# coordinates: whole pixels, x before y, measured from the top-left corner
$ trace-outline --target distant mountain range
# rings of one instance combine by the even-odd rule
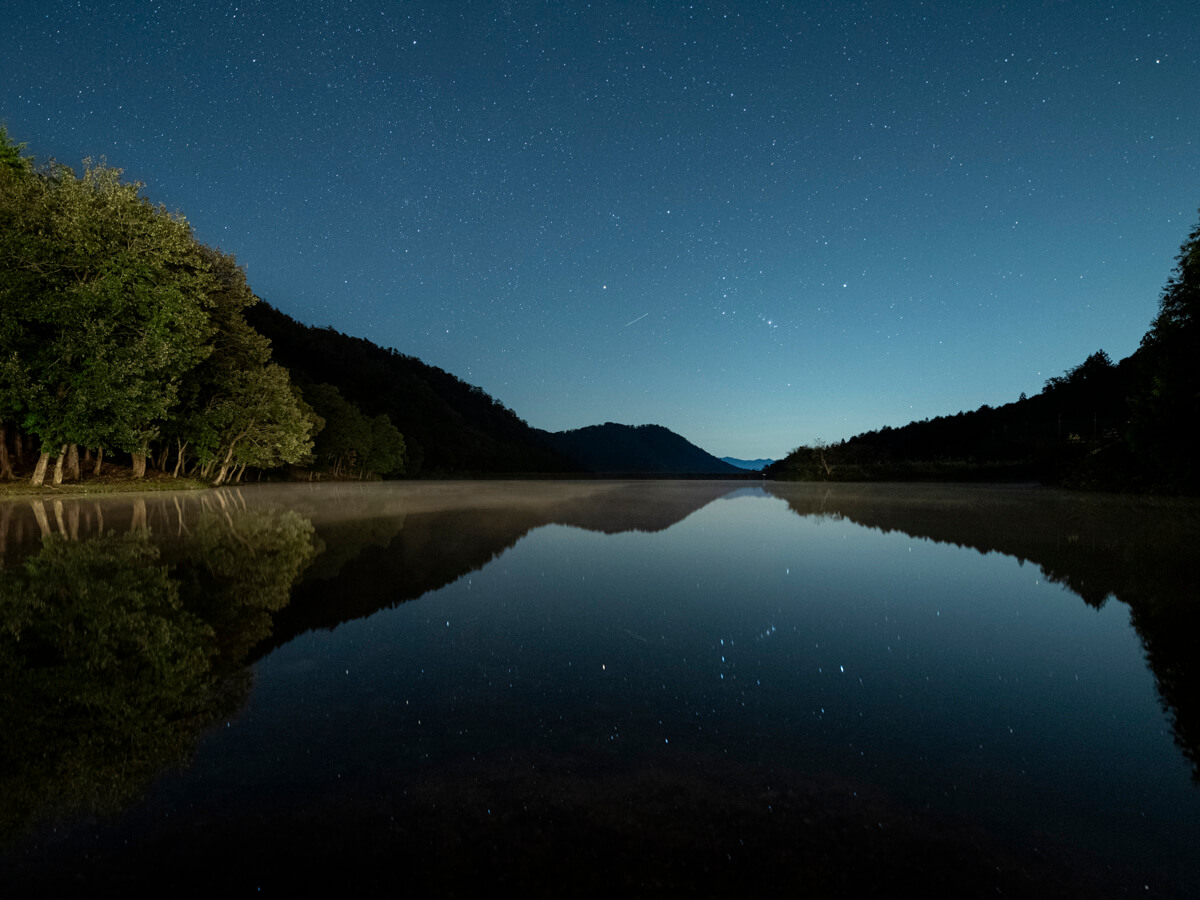
[[[735,474],[742,470],[717,458],[691,443],[681,436],[660,425],[629,426],[610,422],[600,425],[555,433],[540,432],[544,441],[557,453],[571,461],[584,471],[596,473],[662,474],[667,475],[702,474]]]
[[[760,471],[769,465],[773,464],[776,460],[763,458],[752,460],[746,460],[729,457],[721,457],[722,461],[737,468],[747,470]]]
[[[313,385],[330,384],[368,416],[386,414],[404,437],[408,451],[407,474],[427,476],[520,473],[658,474],[662,475],[735,474],[743,470],[725,463],[660,425],[627,426],[612,423],[557,433],[532,428],[515,413],[481,389],[419,359],[334,330],[307,326],[261,301],[246,311],[247,322],[271,341],[274,360],[288,369],[301,391]]]

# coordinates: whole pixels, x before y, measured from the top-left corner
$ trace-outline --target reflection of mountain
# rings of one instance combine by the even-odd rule
[[[1200,666],[1194,650],[1200,631],[1200,572],[1195,563],[1197,541],[1200,537],[1200,507],[1195,502],[1141,497],[1119,497],[1027,488],[979,486],[946,488],[912,485],[823,485],[768,483],[766,490],[785,501],[796,514],[834,516],[885,532],[896,530],[915,537],[972,548],[982,553],[997,552],[1039,565],[1048,581],[1061,584],[1098,609],[1112,596],[1129,605],[1134,626],[1142,640],[1163,701],[1172,718],[1176,740],[1192,764],[1194,777],[1200,780]]]
[[[481,484],[474,493],[450,489],[438,504],[436,489],[424,495],[402,489],[389,495],[386,490],[377,494],[378,507],[363,507],[364,519],[317,524],[325,544],[335,548],[339,565],[334,569],[319,558],[293,593],[291,604],[276,614],[271,639],[255,650],[258,656],[310,629],[331,628],[436,590],[487,564],[535,529],[553,523],[611,534],[633,530],[649,532],[663,531],[717,498],[739,490],[737,482],[586,482],[582,483],[518,485],[513,504],[495,503],[498,497],[514,498],[513,488]]]
[[[0,839],[11,839],[46,817],[116,812],[160,771],[185,759],[206,727],[242,704],[250,680],[244,664],[246,650],[270,633],[271,613],[287,603],[290,586],[314,553],[312,524],[296,513],[237,509],[216,493],[204,496],[207,503],[147,504],[146,500],[53,503],[49,514],[40,500],[28,505],[28,516],[14,514],[21,507],[0,506],[0,540],[7,551],[0,573]],[[147,526],[151,511],[176,514],[157,540]]]

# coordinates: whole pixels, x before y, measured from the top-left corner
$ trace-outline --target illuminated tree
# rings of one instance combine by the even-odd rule
[[[121,171],[87,161],[81,178],[68,167],[52,164],[37,173],[8,165],[0,165],[0,337],[4,369],[2,407],[9,415],[18,408],[23,429],[39,440],[41,456],[33,481],[41,484],[51,452],[61,456],[68,444],[110,447],[133,454],[135,475],[144,473],[146,454],[177,394],[183,377],[208,353],[207,274],[187,221],[139,197],[140,185],[121,182]]]

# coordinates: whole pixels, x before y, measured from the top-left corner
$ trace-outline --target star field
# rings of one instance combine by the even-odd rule
[[[779,457],[797,444],[1013,400],[1102,348],[1117,360],[1135,350],[1200,202],[1200,7],[1191,2],[1109,3],[683,3],[411,2],[71,3],[16,0],[0,57],[0,114],[13,138],[69,164],[100,155],[146,185],[145,195],[187,214],[200,240],[236,254],[258,295],[301,321],[342,330],[419,357],[487,390],[535,426],[555,430],[611,421],[663,424],[717,455]]]

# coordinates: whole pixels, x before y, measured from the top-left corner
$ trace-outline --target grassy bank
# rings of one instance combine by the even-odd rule
[[[104,475],[55,485],[48,483],[41,486],[32,486],[27,478],[0,482],[0,500],[33,497],[85,496],[124,493],[201,490],[211,487],[208,483],[194,479],[176,478],[155,473],[138,480],[127,474]]]

